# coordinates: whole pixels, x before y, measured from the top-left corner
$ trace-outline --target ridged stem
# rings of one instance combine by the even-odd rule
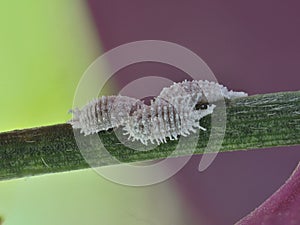
[[[84,154],[79,150],[74,135],[74,131],[78,136],[78,130],[73,131],[72,127],[68,124],[59,124],[57,125],[0,133],[0,180],[18,178],[27,176],[82,169],[90,167],[83,156],[98,159],[91,163],[95,166],[101,166],[114,164],[117,162],[112,159],[111,155],[115,157],[122,162],[133,162],[149,160],[155,160],[167,157],[172,153],[179,141],[169,141],[165,144],[160,145],[154,149],[149,151],[137,151],[123,145],[118,139],[113,131],[100,132],[98,135],[105,147],[95,144],[93,138],[88,136],[84,138],[84,143],[83,147]],[[300,91],[258,95],[237,99],[227,102],[227,106],[226,110],[227,114],[226,131],[220,152],[281,146],[300,145]],[[203,118],[200,122],[201,125],[209,129],[206,131],[200,131],[196,149],[193,152],[189,142],[184,142],[174,156],[183,156],[193,154],[202,154],[209,139],[211,116]],[[211,148],[211,152],[219,150]]]

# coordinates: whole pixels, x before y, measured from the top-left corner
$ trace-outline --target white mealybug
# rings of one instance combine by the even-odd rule
[[[163,88],[163,89],[159,95],[159,97],[163,98],[169,101],[174,101],[177,97],[188,96],[197,101],[197,97],[196,96],[200,93],[202,93],[204,97],[207,100],[212,103],[224,99],[230,99],[249,96],[244,92],[238,92],[230,90],[230,91],[225,87],[224,86],[217,83],[205,80],[198,80],[188,81],[184,81],[179,83],[175,83],[169,87]]]
[[[151,106],[143,105],[136,111],[133,114],[129,119],[124,128],[125,134],[129,134],[129,139],[137,140],[147,145],[149,140],[153,144],[155,140],[159,144],[165,142],[167,137],[171,140],[178,139],[178,135],[186,136],[190,134],[190,132],[196,132],[196,128],[205,129],[199,125],[199,119],[203,117],[208,114],[212,113],[214,105],[210,106],[205,112],[195,112],[198,110],[192,110],[187,106],[191,103],[191,99],[187,97],[180,99],[180,104],[174,105],[161,98],[157,97],[154,101],[151,101]]]
[[[82,134],[83,133],[86,135],[92,134],[104,130],[121,126],[126,124],[130,115],[136,110],[138,106],[143,104],[139,99],[132,98],[125,96],[102,96],[101,98],[95,99],[91,101],[81,109],[77,108],[69,111],[73,114],[73,118],[69,122],[72,126],[74,128],[80,129]]]
[[[86,135],[116,127],[123,126],[126,133],[132,141],[137,140],[146,145],[149,141],[153,144],[155,140],[159,144],[165,142],[167,137],[171,140],[177,139],[180,135],[185,136],[190,134],[190,132],[196,132],[196,129],[206,130],[199,125],[199,120],[205,116],[212,113],[214,108],[216,107],[213,103],[221,100],[225,98],[230,99],[248,96],[243,92],[230,91],[225,87],[214,82],[204,81],[184,81],[180,83],[175,83],[169,87],[163,89],[159,95],[151,103],[149,107],[139,100],[123,96],[113,96],[103,97],[94,100],[89,103],[80,110],[76,109],[71,111],[74,115],[70,122],[74,128],[79,128]]]
[[[155,140],[159,144],[166,141],[166,138],[175,139],[180,135],[185,136],[192,132],[196,132],[197,128],[204,130],[206,129],[199,125],[199,120],[205,116],[212,113],[214,108],[216,107],[213,103],[221,100],[225,98],[228,99],[247,96],[247,94],[243,92],[238,92],[230,91],[225,87],[214,82],[204,81],[197,81],[184,81],[180,83],[174,83],[172,86],[164,88],[156,99],[152,101],[150,106],[143,106],[136,111],[129,119],[128,123],[124,126],[125,134],[129,134],[129,139],[141,141],[146,146],[149,140],[152,144]]]

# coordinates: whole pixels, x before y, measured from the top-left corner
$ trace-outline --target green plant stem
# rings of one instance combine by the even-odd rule
[[[224,152],[228,151],[263,148],[278,146],[300,145],[300,91],[258,95],[237,99],[227,102],[226,113],[227,111],[226,133],[220,151]],[[90,167],[83,157],[74,137],[74,132],[78,134],[78,130],[73,131],[72,127],[68,124],[59,124],[57,125],[0,133],[0,180],[24,177],[34,175],[68,171],[86,168]],[[92,165],[101,166],[115,164],[110,154],[122,162],[132,162],[161,159],[169,156],[173,151],[178,143],[178,141],[169,141],[165,144],[160,145],[154,149],[149,151],[139,151],[133,150],[123,145],[118,139],[113,131],[106,131],[98,134],[105,148],[93,145],[91,137],[86,136],[85,139],[86,146],[84,152],[91,158],[98,155],[99,159]],[[200,124],[209,130],[205,132],[200,130],[198,143],[195,152],[192,151],[188,141],[181,146],[174,156],[183,156],[193,154],[202,154],[209,139],[211,116],[201,119]],[[209,150],[212,152],[219,150],[213,148]]]

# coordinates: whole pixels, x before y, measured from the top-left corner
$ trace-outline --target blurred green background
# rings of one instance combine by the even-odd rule
[[[85,2],[77,0],[59,0],[43,1],[34,0],[30,1],[1,1],[0,6],[0,100],[1,106],[0,131],[4,131],[66,122],[71,117],[67,113],[72,106],[73,96],[78,82],[84,71],[95,58],[101,54],[101,47],[97,39]],[[171,183],[167,182],[149,187],[137,188],[127,187],[112,183],[104,179],[91,170],[79,171],[0,182],[0,216],[4,218],[4,225],[28,224],[33,225],[44,225],[115,224],[182,224],[189,221],[185,210],[175,189],[170,189]]]

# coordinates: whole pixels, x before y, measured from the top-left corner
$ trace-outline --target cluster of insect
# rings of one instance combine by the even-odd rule
[[[100,131],[122,126],[124,130],[124,135],[128,135],[128,139],[133,141],[137,140],[146,145],[150,142],[160,144],[166,142],[167,138],[171,140],[176,140],[180,135],[186,136],[198,129],[206,130],[199,124],[199,120],[209,114],[212,114],[215,107],[215,102],[225,99],[230,99],[248,96],[243,92],[230,91],[224,86],[214,82],[199,80],[185,81],[179,83],[175,83],[169,87],[163,88],[160,94],[147,105],[142,101],[137,99],[125,96],[103,96],[90,102],[80,109],[77,108],[69,111],[73,113],[73,118],[68,122],[76,129],[80,129],[80,132],[86,135],[94,134]]]

